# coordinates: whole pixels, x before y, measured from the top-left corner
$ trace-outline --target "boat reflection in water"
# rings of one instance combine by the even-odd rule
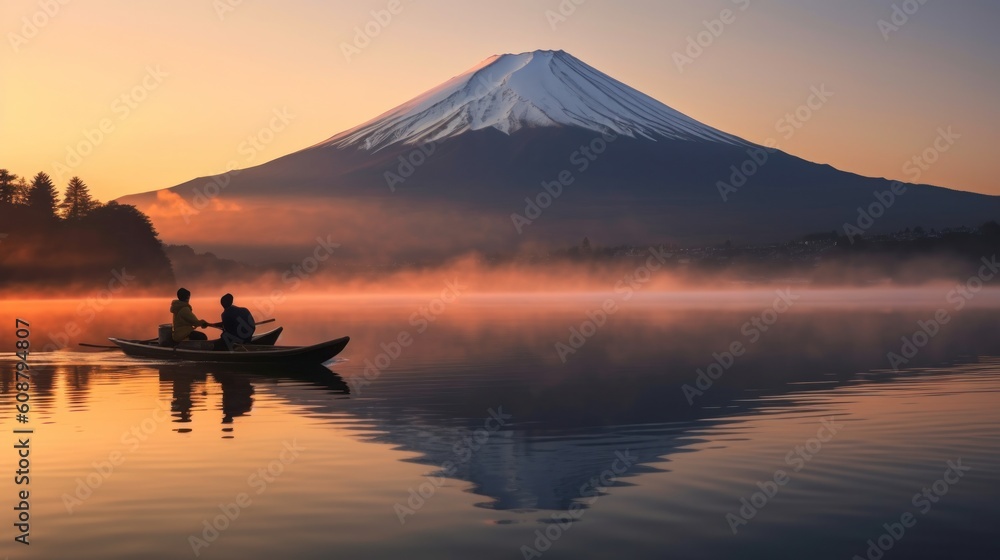
[[[175,423],[190,423],[192,419],[192,408],[198,405],[198,393],[203,392],[210,378],[221,390],[220,404],[223,424],[233,424],[235,419],[252,412],[256,384],[273,385],[284,380],[307,384],[315,389],[322,389],[331,394],[349,395],[349,388],[341,376],[322,365],[279,367],[272,366],[252,372],[243,367],[218,364],[176,363],[157,365],[161,385],[169,384],[171,392],[171,414]],[[181,427],[174,430],[180,433],[188,433],[191,429]],[[223,428],[227,432],[232,432],[232,428]]]

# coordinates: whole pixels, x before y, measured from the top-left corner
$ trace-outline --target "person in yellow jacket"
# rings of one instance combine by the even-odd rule
[[[173,315],[172,338],[175,343],[185,340],[208,340],[207,334],[195,331],[196,327],[207,328],[209,323],[196,317],[189,302],[191,294],[186,288],[180,288],[177,292],[177,299],[172,301],[170,310]]]

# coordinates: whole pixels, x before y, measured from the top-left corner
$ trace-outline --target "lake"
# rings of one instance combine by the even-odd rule
[[[997,557],[996,505],[1000,499],[1000,293],[985,291],[960,301],[947,288],[816,290],[781,287],[712,292],[526,294],[335,297],[246,298],[258,319],[273,316],[286,328],[280,344],[300,344],[351,335],[344,353],[326,367],[247,373],[219,367],[138,361],[114,352],[84,352],[77,342],[103,343],[107,336],[150,338],[168,317],[169,299],[2,301],[0,378],[6,473],[0,486],[4,531],[0,554],[19,559],[342,558],[886,558]],[[18,424],[14,321],[19,316],[31,324],[29,422]],[[29,547],[14,541],[21,490],[29,490]],[[18,452],[29,448],[30,482],[15,485]],[[195,312],[214,320],[218,304],[195,298]]]

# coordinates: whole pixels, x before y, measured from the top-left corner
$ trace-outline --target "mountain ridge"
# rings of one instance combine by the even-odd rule
[[[460,136],[463,132],[492,128],[509,135],[524,128],[567,126],[649,140],[668,139],[712,141],[740,145],[752,145],[747,141],[699,122],[590,66],[562,50],[495,55],[436,87],[358,126],[338,134],[311,147],[355,147],[372,152],[395,144],[412,145],[439,141]]]
[[[342,252],[390,262],[399,259],[568,245],[586,237],[606,245],[659,241],[684,244],[779,241],[804,231],[837,231],[857,221],[858,210],[875,204],[897,182],[863,176],[760,146],[700,123],[559,51],[538,52],[494,56],[384,114],[312,146],[254,167],[119,199],[147,211],[167,242],[194,246],[235,258],[261,259],[266,250],[277,256],[309,247],[318,235],[333,235],[343,243]],[[901,230],[907,227],[943,228],[984,223],[1000,217],[1000,197],[908,183],[865,233]],[[522,229],[511,222],[514,214],[527,215],[526,201],[545,202],[544,186],[558,179],[564,188],[544,205],[544,214]],[[754,169],[735,192],[722,193],[718,185],[750,162]],[[260,224],[277,234],[249,240],[245,224]],[[585,160],[572,157],[600,138],[601,150]],[[750,150],[767,153],[767,161],[750,161]]]

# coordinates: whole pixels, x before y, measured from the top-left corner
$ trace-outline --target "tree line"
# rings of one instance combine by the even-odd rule
[[[60,204],[57,190],[50,176],[43,172],[36,174],[29,185],[24,178],[11,173],[6,169],[0,169],[0,204],[15,207],[20,206],[22,211],[26,211],[39,218],[59,218],[72,219],[81,218],[93,210],[98,208],[102,205],[93,198],[89,191],[89,187],[78,177],[74,177],[69,181],[65,193],[64,199]]]
[[[40,288],[71,286],[85,290],[106,288],[107,284],[117,282],[117,286],[138,291],[175,282],[171,265],[150,219],[135,207],[111,202],[104,204],[93,197],[87,184],[80,177],[73,177],[67,184],[61,198],[54,182],[48,174],[40,171],[29,181],[0,167],[0,290],[21,289],[34,291]]]

